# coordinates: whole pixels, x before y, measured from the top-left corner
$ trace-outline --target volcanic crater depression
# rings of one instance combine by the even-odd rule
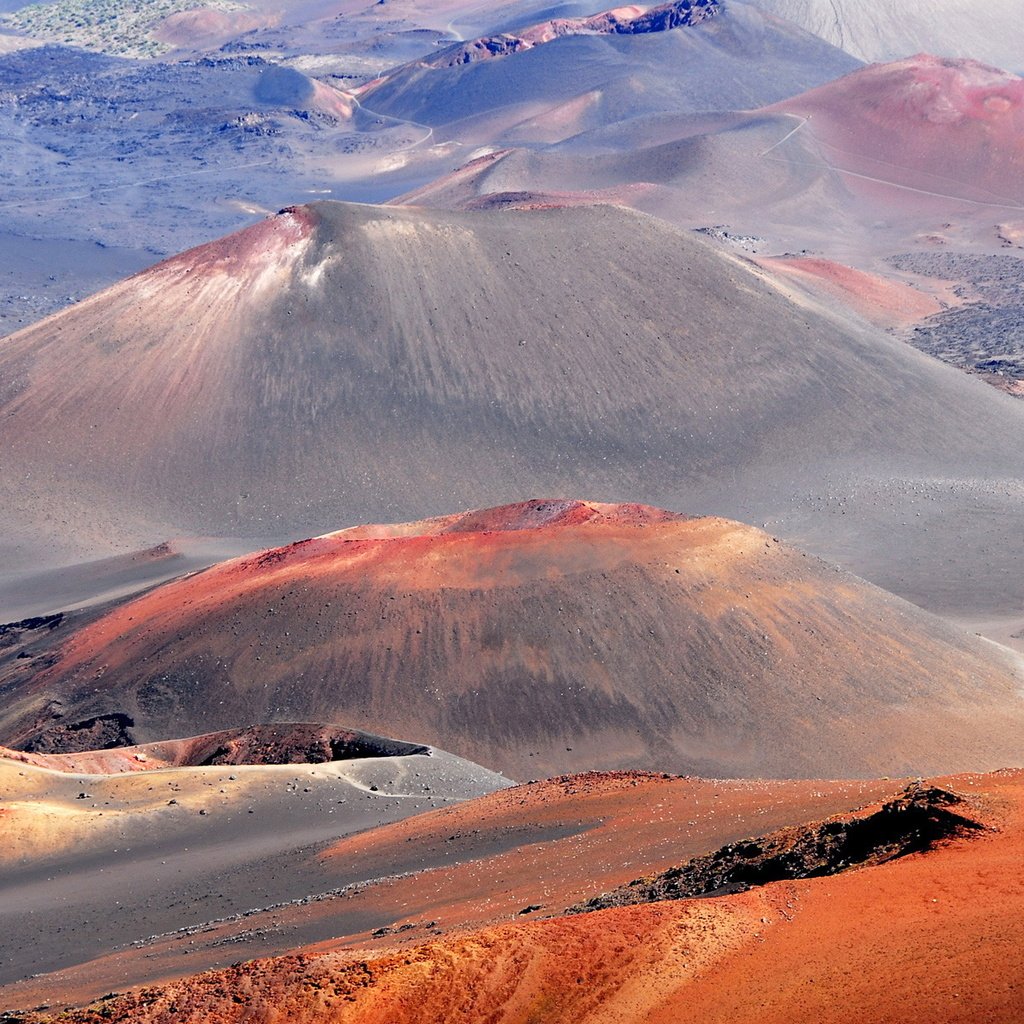
[[[413,744],[329,725],[309,723],[287,723],[250,726],[181,739],[166,740],[136,745],[130,742],[134,722],[126,716],[112,715],[105,718],[114,721],[120,728],[105,746],[98,747],[89,743],[96,738],[96,726],[105,719],[91,719],[72,727],[57,726],[45,731],[23,749],[27,762],[67,771],[89,771],[90,765],[100,770],[110,770],[110,765],[137,770],[151,770],[168,767],[311,764],[362,759],[430,755],[431,748],[421,744]]]

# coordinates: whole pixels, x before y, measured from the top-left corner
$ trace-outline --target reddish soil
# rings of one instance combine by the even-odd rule
[[[1018,208],[1024,197],[1024,79],[973,61],[932,57],[924,54],[889,64],[874,65],[809,92],[766,109],[791,113],[809,119],[806,126],[822,144],[833,168],[847,172],[846,185],[853,190],[874,193],[881,183],[891,183],[905,192],[965,200],[995,207]]]
[[[132,720],[134,742],[228,728],[240,721],[340,721],[367,732],[433,744],[517,779],[588,768],[642,767],[717,776],[841,777],[989,768],[1014,762],[1023,710],[1013,657],[748,526],[713,518],[693,519],[647,507],[552,499],[407,524],[361,527],[232,560],[132,599],[75,633],[17,690],[6,711],[6,745],[55,751],[50,734],[72,735],[74,723],[116,713]]]
[[[288,906],[277,906],[184,934],[169,935],[93,959],[83,958],[53,974],[9,986],[0,1003],[26,1006],[56,999],[82,1002],[115,988],[172,978],[205,967],[244,958],[286,952],[298,946],[323,951],[390,947],[398,939],[408,947],[431,935],[562,913],[567,907],[644,875],[655,873],[720,846],[804,820],[843,813],[894,795],[902,782],[720,782],[631,772],[569,776],[529,785],[409,819],[401,826],[378,826],[291,861],[288,875],[315,873],[319,893],[348,884],[346,891],[330,898]],[[70,852],[85,841],[66,824],[62,844]],[[245,867],[254,878],[280,866],[255,864]],[[193,836],[187,845],[199,850],[200,839]]]
[[[906,326],[939,312],[945,307],[935,296],[925,293],[909,284],[886,278],[821,258],[801,257],[758,258],[759,265],[820,295],[847,305],[868,321],[882,327]]]
[[[111,999],[66,1019],[72,1021],[237,1022],[265,1019],[378,1022],[516,1020],[544,1022],[678,1021],[682,1019],[735,1024],[924,1020],[939,1023],[1017,1020],[1024,1006],[1021,984],[1024,900],[1017,878],[1024,849],[1024,774],[1006,772],[939,780],[938,784],[965,797],[964,809],[986,829],[886,863],[825,878],[777,882],[733,895],[620,908],[567,918],[505,924],[380,953],[301,953],[276,960],[263,960]]]

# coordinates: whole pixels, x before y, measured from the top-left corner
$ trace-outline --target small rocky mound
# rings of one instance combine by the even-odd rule
[[[293,764],[319,764],[334,761],[430,754],[432,748],[328,724],[308,723],[263,724],[240,729],[220,731],[193,737],[133,745],[130,738],[131,718],[115,713],[71,725],[56,726],[41,734],[21,751],[0,749],[3,755],[59,771],[148,770],[167,767],[188,767]]]
[[[30,633],[42,630],[53,630],[60,625],[64,617],[63,612],[49,615],[37,616],[10,623],[0,624],[0,649],[12,647],[19,643],[26,633]]]
[[[827,876],[929,850],[941,841],[984,828],[981,824],[950,809],[964,803],[960,797],[948,791],[913,783],[900,796],[867,815],[831,819],[819,825],[798,829],[783,829],[760,838],[729,844],[710,854],[702,856],[650,878],[642,878],[567,909],[565,913],[574,914],[645,903],[722,895],[777,881]]]

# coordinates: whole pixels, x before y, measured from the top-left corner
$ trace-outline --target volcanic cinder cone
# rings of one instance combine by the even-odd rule
[[[188,535],[255,538],[253,547],[359,522],[416,519],[440,509],[496,504],[538,493],[575,494],[711,511],[748,521],[781,523],[776,530],[933,609],[1004,610],[1024,602],[1024,551],[1018,543],[1024,407],[881,333],[836,320],[787,298],[759,271],[689,234],[645,216],[610,207],[455,213],[326,203],[293,210],[225,240],[182,254],[0,344],[0,519],[7,571],[112,554]],[[921,494],[922,518],[906,526],[908,493]]]
[[[1024,209],[1024,79],[976,61],[939,58],[921,54],[895,63],[871,66],[769,108],[808,118],[807,128],[823,147],[824,156],[844,175],[846,187],[869,195],[889,187],[902,191],[907,200],[955,210],[966,201],[989,209],[996,219]]]
[[[842,777],[988,767],[1019,761],[1024,709],[1016,657],[748,526],[714,518],[693,519],[643,506],[561,501],[535,501],[410,524],[357,528],[226,562],[125,603],[68,638],[20,683],[10,683],[0,739],[49,751],[72,747],[81,721],[89,744],[96,722],[128,721],[138,742],[262,721],[333,720],[371,731],[435,744],[514,777],[594,767],[636,766],[717,776]]]

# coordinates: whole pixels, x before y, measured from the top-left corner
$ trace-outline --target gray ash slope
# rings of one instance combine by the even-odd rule
[[[160,951],[162,941],[210,931],[216,923],[249,917],[269,909],[336,899],[338,908],[325,927],[324,939],[345,930],[368,930],[390,923],[389,919],[352,913],[343,904],[347,889],[370,881],[369,872],[323,865],[317,853],[338,838],[505,788],[512,783],[498,774],[439,750],[375,738],[381,755],[314,763],[185,765],[154,771],[71,767],[51,758],[58,770],[16,760],[0,747],[0,783],[6,800],[16,803],[42,802],[64,821],[78,823],[47,848],[33,838],[31,823],[11,823],[1,865],[5,896],[0,911],[0,986],[133,947]],[[226,942],[214,960],[223,966],[239,959],[239,944]],[[267,934],[249,935],[251,956],[266,948]],[[197,742],[183,740],[161,744],[156,755]],[[24,941],[24,924],[31,920],[35,942]],[[92,753],[95,761],[118,752]],[[186,950],[178,964],[191,965]]]
[[[861,0],[759,0],[759,7],[792,22],[866,61],[892,60],[923,51],[944,56],[969,57],[1017,72],[1024,72],[1024,25],[1017,0],[988,0],[980,4],[970,0],[901,0],[897,3],[865,2]]]
[[[1011,400],[883,335],[790,302],[753,268],[693,236],[643,215],[611,208],[463,213],[316,203],[187,253],[4,341],[0,349],[0,433],[6,464],[1,487],[8,568],[94,557],[184,534],[291,539],[352,523],[406,520],[547,493],[632,501],[771,524],[774,530],[925,606],[973,611],[1024,604],[1024,557],[1016,541],[1024,456],[1018,443],[1024,410]],[[920,492],[923,520],[907,511]]]

